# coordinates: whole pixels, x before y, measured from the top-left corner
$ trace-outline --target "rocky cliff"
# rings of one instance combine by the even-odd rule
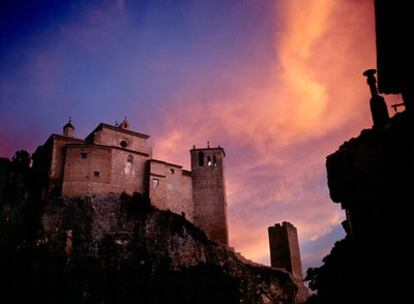
[[[412,113],[405,112],[396,114],[384,127],[365,130],[357,137],[346,142],[333,154],[327,157],[327,164],[328,184],[332,200],[339,203],[347,212],[348,227],[353,234],[368,234],[372,237],[378,235],[378,230],[385,225],[389,226],[386,230],[394,230],[390,226],[394,221],[400,228],[406,215],[408,200],[413,199],[412,193],[414,164],[414,123]]]
[[[331,197],[334,202],[340,203],[346,214],[346,220],[343,224],[347,234],[345,239],[338,242],[328,256],[324,258],[324,265],[318,268],[307,270],[311,289],[317,290],[317,294],[309,300],[309,304],[320,303],[406,303],[410,297],[411,281],[402,279],[401,274],[410,269],[412,218],[411,205],[414,200],[413,182],[414,162],[414,124],[413,113],[405,111],[394,116],[384,126],[363,130],[359,136],[346,142],[334,153],[327,157],[328,184]]]
[[[45,302],[84,303],[294,303],[297,287],[288,272],[248,262],[228,248],[209,241],[203,232],[182,217],[173,213],[152,208],[147,200],[138,195],[133,197],[110,195],[99,197],[56,198],[46,204],[41,213],[41,225],[32,246],[21,246],[12,253],[12,261],[5,267],[12,278],[3,284],[16,302],[30,294],[30,298]],[[23,293],[10,292],[16,289],[16,285]],[[19,263],[20,259],[25,259],[23,264]],[[27,269],[15,269],[20,266]]]

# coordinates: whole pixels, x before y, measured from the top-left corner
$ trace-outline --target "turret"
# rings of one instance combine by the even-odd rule
[[[75,129],[71,122],[71,118],[69,116],[69,120],[68,123],[65,124],[63,128],[63,135],[67,137],[72,137],[72,138],[74,137],[74,133]]]
[[[195,146],[190,150],[191,156],[192,180],[194,211],[193,222],[207,234],[208,238],[221,244],[228,246],[227,206],[225,186],[224,175],[224,160],[225,154],[224,149],[220,147],[212,148],[211,149],[208,144],[207,148],[196,149]]]

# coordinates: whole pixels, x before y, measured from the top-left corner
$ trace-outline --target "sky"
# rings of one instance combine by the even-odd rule
[[[11,157],[18,148],[32,152],[52,133],[59,133],[70,115],[78,137],[83,137],[101,122],[114,124],[126,115],[134,130],[150,135],[155,158],[179,164],[189,169],[189,149],[193,146],[223,146],[226,152],[225,164],[230,244],[247,258],[260,263],[269,264],[267,227],[282,221],[289,221],[297,226],[304,269],[320,265],[322,257],[328,253],[334,242],[345,236],[340,223],[344,218],[343,211],[330,200],[326,180],[325,159],[345,141],[371,126],[369,107],[369,91],[362,73],[366,69],[376,67],[373,1],[347,0],[186,0],[142,1],[138,0],[68,1],[49,0],[35,1],[1,1],[0,8],[0,156]]]

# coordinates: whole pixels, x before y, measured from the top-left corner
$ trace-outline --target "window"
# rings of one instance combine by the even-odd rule
[[[159,179],[155,178],[153,178],[152,183],[153,187],[156,188],[159,186]]]
[[[134,165],[134,159],[132,155],[128,155],[125,165],[124,172],[127,175],[133,175],[135,174]]]
[[[201,150],[198,155],[199,159],[199,166],[202,167],[204,166],[204,154]]]
[[[171,174],[174,174],[175,172],[175,170],[171,168],[170,170]]]
[[[207,160],[207,164],[208,166],[212,166],[213,164],[211,156],[208,156]]]
[[[126,148],[128,145],[127,141],[123,140],[120,142],[120,146],[123,148]]]
[[[83,159],[87,159],[87,153],[81,153],[81,158]]]
[[[94,177],[99,177],[100,176],[100,172],[98,171],[94,171]]]
[[[217,165],[217,160],[216,156],[213,156],[213,166],[216,167]]]

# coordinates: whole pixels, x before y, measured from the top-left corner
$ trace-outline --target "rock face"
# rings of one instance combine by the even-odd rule
[[[385,126],[362,131],[360,136],[344,143],[338,150],[327,158],[328,184],[332,200],[340,204],[346,213],[345,229],[347,233],[346,239],[338,243],[330,255],[324,259],[325,265],[315,270],[310,286],[317,286],[319,299],[315,303],[377,303],[387,301],[391,303],[406,302],[407,293],[411,287],[408,281],[401,280],[401,271],[407,269],[408,263],[412,258],[410,246],[412,214],[411,205],[414,200],[413,182],[414,162],[414,114],[406,111],[395,115]]]
[[[48,203],[42,218],[44,233],[37,243],[39,247],[61,258],[57,263],[65,275],[63,278],[55,274],[62,282],[53,282],[55,288],[62,289],[67,301],[82,303],[197,303],[295,303],[296,285],[288,272],[247,262],[226,247],[208,240],[203,232],[182,217],[173,213],[152,208],[146,200],[138,196],[134,197],[107,195],[99,197],[57,198]],[[53,281],[48,277],[47,282]]]
[[[387,225],[386,231],[393,231],[390,225],[393,221],[401,228],[402,220],[406,216],[407,201],[413,201],[414,196],[412,191],[414,166],[414,123],[412,113],[403,112],[396,115],[383,128],[364,130],[359,137],[352,139],[341,146],[338,151],[327,157],[328,184],[332,201],[340,203],[347,213],[347,222],[350,233],[354,235],[368,235],[372,237],[378,235],[378,230]]]

